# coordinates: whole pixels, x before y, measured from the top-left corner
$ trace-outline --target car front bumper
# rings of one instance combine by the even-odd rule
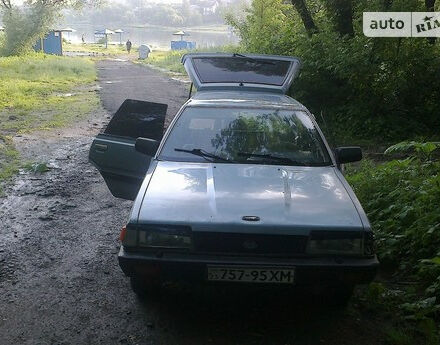
[[[154,276],[164,280],[207,281],[207,266],[212,265],[237,266],[249,266],[275,268],[280,267],[293,267],[295,271],[294,285],[315,285],[360,284],[371,282],[375,277],[379,264],[377,257],[359,258],[308,257],[286,258],[259,256],[252,257],[215,255],[174,252],[127,252],[122,245],[118,257],[119,264],[126,276]]]

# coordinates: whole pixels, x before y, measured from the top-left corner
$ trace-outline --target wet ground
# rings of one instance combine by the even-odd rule
[[[186,99],[188,86],[150,69],[122,60],[106,60],[98,64],[103,109],[72,128],[15,138],[16,144],[26,158],[39,162],[47,162],[51,170],[43,174],[21,173],[0,203],[0,344],[288,344],[377,344],[381,342],[376,323],[352,307],[345,311],[337,311],[324,307],[311,299],[273,290],[219,289],[200,286],[176,285],[166,288],[161,294],[139,301],[130,289],[128,280],[119,268],[117,260],[119,230],[126,219],[132,202],[112,198],[99,174],[88,162],[87,155],[92,139],[106,123],[126,97],[169,104],[169,120]]]

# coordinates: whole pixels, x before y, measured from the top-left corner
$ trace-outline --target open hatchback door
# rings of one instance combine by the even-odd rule
[[[89,155],[89,159],[99,171],[103,177],[111,193],[116,197],[125,199],[134,200],[139,190],[149,166],[152,157],[135,150],[135,142],[138,137],[143,137],[160,141],[163,135],[164,123],[168,105],[141,101],[126,99],[110,121],[105,131],[97,136],[94,140],[90,149]]]
[[[197,91],[214,90],[228,90],[259,91],[281,93],[286,94],[299,70],[300,63],[297,58],[284,56],[227,54],[223,53],[196,53],[194,54],[187,54],[182,57],[182,62]]]

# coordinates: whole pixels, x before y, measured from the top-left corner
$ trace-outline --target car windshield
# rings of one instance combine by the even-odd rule
[[[199,107],[187,107],[173,127],[158,158],[164,160],[198,162],[211,161],[251,164],[297,165],[304,166],[323,166],[332,164],[328,153],[315,126],[307,114],[301,111],[274,109],[215,108]]]

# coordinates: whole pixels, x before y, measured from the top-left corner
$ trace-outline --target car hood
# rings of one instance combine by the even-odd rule
[[[290,233],[294,228],[298,234],[307,234],[313,229],[338,230],[362,230],[363,226],[358,212],[335,167],[295,167],[289,166],[210,163],[195,163],[159,161],[148,184],[139,213],[138,224],[181,224],[190,225],[196,231],[251,232]],[[257,216],[261,220],[252,222],[243,220],[243,216]]]

